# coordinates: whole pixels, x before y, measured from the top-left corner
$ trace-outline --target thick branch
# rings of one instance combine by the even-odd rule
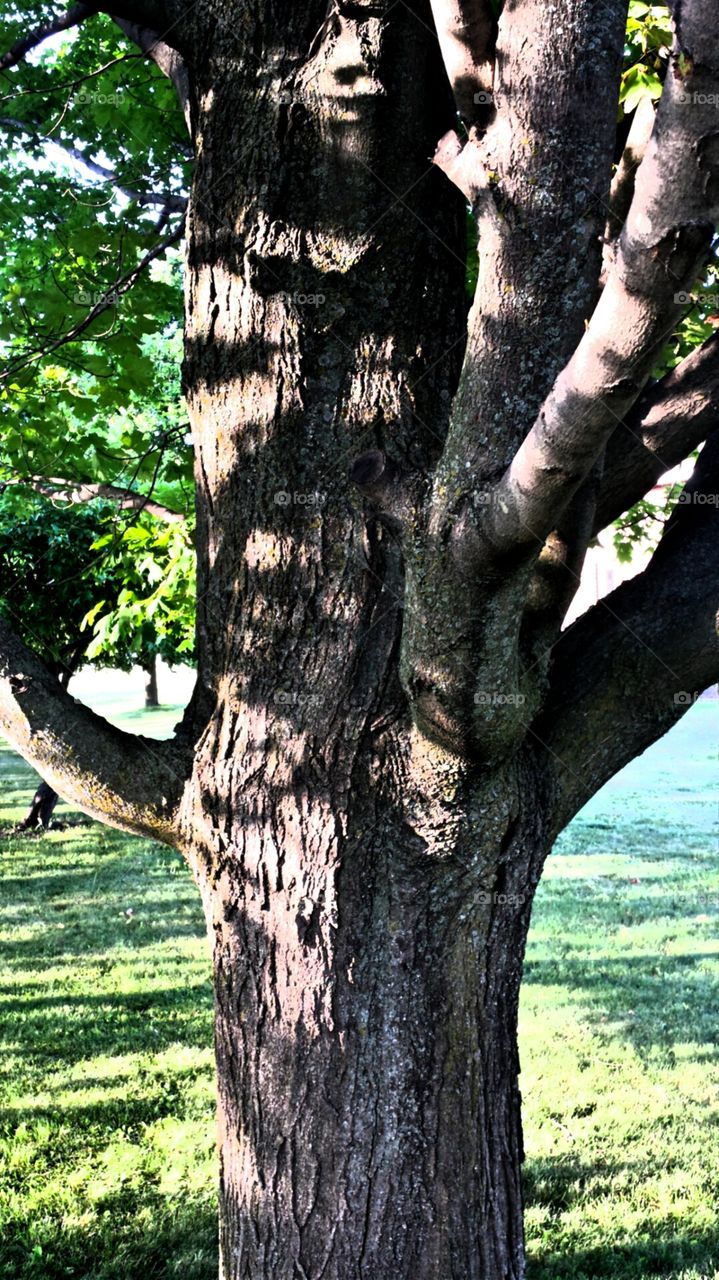
[[[719,426],[719,334],[715,334],[642,397],[626,419],[611,435],[606,452],[604,480],[594,523],[594,533],[599,532],[643,497],[664,473],[680,462]]]
[[[184,116],[188,134],[192,137],[192,127],[190,103],[190,83],[186,64],[178,51],[163,41],[157,32],[113,14],[114,21],[131,41],[139,47],[158,67],[170,80],[174,87]]]
[[[682,23],[672,51],[672,62],[658,111],[654,134],[637,176],[635,194],[610,276],[585,334],[569,364],[559,376],[536,421],[497,488],[497,501],[491,506],[484,527],[497,555],[541,545],[617,425],[634,403],[649,375],[659,349],[679,317],[685,298],[708,254],[719,213],[719,142],[715,104],[719,90],[719,37],[713,0],[690,0],[682,6]],[[702,62],[693,60],[693,51],[700,49]]]
[[[589,610],[564,634],[555,649],[550,697],[532,732],[539,752],[548,752],[557,774],[557,830],[620,768],[664,733],[685,712],[697,694],[719,679],[718,582],[719,532],[719,435],[715,435],[702,451],[694,473],[647,569]]]
[[[107,499],[123,509],[145,512],[166,523],[184,523],[185,517],[183,513],[173,509],[151,497],[127,488],[109,483],[97,482],[72,481],[59,478],[35,476],[27,476],[16,474],[1,483],[23,485],[46,497],[76,504],[101,499]]]
[[[190,756],[173,742],[159,742],[119,731],[59,688],[57,680],[12,632],[5,622],[0,619],[0,729],[17,749],[55,789],[90,815],[110,825],[152,837],[169,844],[176,843],[175,817],[191,762]]]
[[[462,375],[454,402],[444,451],[434,476],[426,519],[406,541],[407,584],[403,634],[402,676],[418,724],[425,733],[453,749],[495,759],[514,748],[536,694],[523,684],[519,647],[519,629],[529,567],[522,584],[484,560],[480,528],[500,478],[581,336],[597,291],[605,213],[616,135],[616,111],[626,19],[626,0],[612,0],[600,6],[581,0],[564,7],[559,35],[555,8],[537,0],[522,0],[522,4],[504,5],[499,19],[492,116],[483,135],[475,128],[464,148],[447,135],[435,160],[467,193],[478,192],[479,274]]]
[[[468,125],[486,119],[492,100],[493,63],[492,59],[495,24],[489,0],[430,0],[444,65],[453,91],[458,112]]]
[[[42,26],[34,29],[19,40],[4,54],[0,58],[0,70],[7,70],[21,62],[27,54],[54,35],[79,25],[92,15],[98,12],[97,6],[80,3],[72,6],[63,13]]]

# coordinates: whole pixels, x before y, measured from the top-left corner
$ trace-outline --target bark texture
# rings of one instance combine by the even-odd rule
[[[719,676],[716,624],[717,444],[713,433],[648,571],[558,636],[592,530],[652,478],[663,450],[686,453],[712,429],[712,343],[639,401],[657,351],[710,245],[717,206],[716,127],[703,98],[719,90],[719,53],[709,0],[684,0],[666,93],[635,179],[609,207],[626,2],[569,0],[558,11],[535,0],[507,0],[495,25],[483,3],[313,0],[305,6],[206,0],[189,8],[125,5],[121,15],[178,77],[197,156],[187,226],[185,387],[195,448],[198,527],[198,685],[177,739],[165,745],[127,738],[49,686],[50,677],[0,624],[0,721],[15,743],[91,813],[183,848],[201,891],[215,968],[222,1280],[522,1280],[521,1129],[516,1021],[524,945],[541,864],[557,832],[605,778],[681,716],[694,693]],[[464,299],[464,197],[471,195],[479,224],[480,282],[468,321]],[[611,210],[617,224],[602,289],[602,235]]]

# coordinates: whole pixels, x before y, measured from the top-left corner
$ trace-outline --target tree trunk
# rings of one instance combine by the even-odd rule
[[[144,668],[146,676],[145,691],[145,705],[146,709],[150,709],[159,707],[159,703],[157,673],[157,656],[153,654],[147,661]]]
[[[265,795],[265,822],[239,831],[230,817],[227,836],[246,879],[230,869],[202,885],[214,955],[221,1176],[221,1273],[224,1280],[361,1280],[519,1280],[524,1274],[520,1173],[522,1150],[517,1044],[518,991],[539,851],[536,810],[531,814],[532,778],[525,778],[521,813],[517,777],[457,777],[449,760],[430,759],[415,736],[401,765],[401,784],[377,806],[369,790],[319,799],[302,788],[280,800]],[[408,813],[407,799],[431,773],[444,794]],[[448,831],[447,793],[465,790]],[[356,778],[372,764],[359,759]],[[391,754],[404,754],[396,735]]]
[[[35,829],[40,826],[46,829],[49,827],[52,816],[59,798],[58,793],[42,780],[34,795],[29,809],[24,819],[18,826],[20,831]]]
[[[348,482],[348,467],[367,450],[389,450],[399,469],[421,475],[440,454],[459,371],[465,336],[463,199],[427,160],[455,116],[426,5],[349,5],[328,13],[323,2],[281,10],[260,1],[242,25],[198,29],[195,47],[204,50],[192,93],[199,146],[188,222],[185,387],[195,449],[198,496],[198,683],[192,710],[204,725],[182,807],[183,843],[200,885],[214,955],[221,1170],[221,1252],[223,1280],[519,1280],[523,1273],[516,1031],[518,986],[542,831],[537,829],[536,786],[528,762],[482,767],[431,742],[412,726],[397,660],[405,602],[402,552],[395,525]]]

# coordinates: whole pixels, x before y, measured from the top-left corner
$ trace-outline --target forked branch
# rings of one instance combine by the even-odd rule
[[[483,529],[497,557],[541,546],[613,431],[637,399],[648,377],[659,349],[677,321],[686,295],[707,257],[719,214],[719,137],[715,104],[719,90],[719,33],[713,0],[686,0],[672,52],[671,64],[651,141],[637,175],[635,194],[610,276],[584,336],[569,363],[558,378],[537,419],[498,486]]]

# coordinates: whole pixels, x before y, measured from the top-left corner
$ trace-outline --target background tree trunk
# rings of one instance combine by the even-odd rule
[[[146,675],[145,692],[145,707],[148,709],[159,707],[158,683],[157,678],[157,658],[154,653],[146,661],[144,665],[144,670]]]
[[[25,817],[19,825],[19,830],[33,830],[40,826],[46,829],[48,828],[59,797],[58,793],[51,788],[46,782],[41,781],[34,795],[28,811]]]

